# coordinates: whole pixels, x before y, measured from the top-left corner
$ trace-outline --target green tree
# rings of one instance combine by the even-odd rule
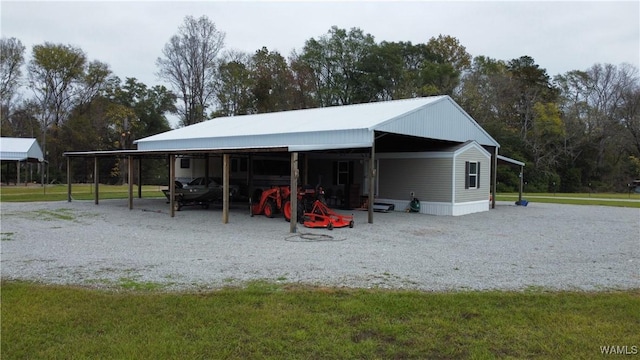
[[[83,80],[85,67],[87,60],[85,53],[80,49],[69,45],[46,43],[42,45],[34,45],[32,59],[29,64],[29,84],[37,100],[41,105],[43,128],[47,128],[51,125],[58,127],[63,123],[75,104],[79,91],[80,85]]]
[[[357,86],[365,74],[361,62],[368,54],[375,43],[373,36],[353,27],[350,31],[333,26],[326,35],[322,36],[317,40],[313,38],[307,40],[298,60],[304,63],[313,72],[315,87],[314,92],[320,106],[344,105],[354,103]]]
[[[42,148],[49,164],[48,168],[53,169],[52,177],[45,181],[51,181],[59,177],[62,173],[62,153],[65,147],[65,143],[61,142],[58,133],[61,126],[68,118],[82,92],[82,88],[87,60],[85,53],[80,49],[69,45],[46,43],[42,45],[34,45],[32,52],[32,58],[28,65],[29,77],[29,85],[39,106],[39,112],[38,116],[42,130]]]
[[[404,67],[403,51],[405,48],[405,43],[382,42],[381,44],[372,46],[370,50],[363,58],[360,62],[360,67],[361,71],[356,79],[358,80],[355,97],[357,102],[362,102],[383,101],[409,97],[413,94],[412,90],[405,91],[409,82],[406,76],[407,72]],[[411,88],[411,84],[407,87]]]
[[[105,95],[115,103],[126,107],[132,109],[133,115],[138,121],[138,125],[132,135],[131,141],[170,130],[170,126],[166,114],[176,113],[177,111],[175,104],[176,100],[176,96],[165,87],[159,85],[149,88],[143,83],[139,82],[134,78],[126,78],[124,84],[118,84],[110,91]],[[127,144],[128,148],[132,145]]]
[[[301,56],[294,51],[289,58],[290,68],[292,73],[293,83],[292,82],[294,100],[293,100],[295,109],[315,108],[320,106],[319,100],[317,94],[318,93],[316,85],[314,71],[307,63],[301,60]]]
[[[216,95],[219,106],[218,111],[213,114],[214,117],[221,116],[230,116],[253,113],[253,98],[251,93],[251,89],[253,85],[253,80],[250,68],[250,58],[248,54],[237,52],[229,52],[221,63],[218,70],[219,75],[216,82]]]
[[[421,72],[423,84],[421,93],[424,95],[430,95],[443,94],[452,95],[455,88],[459,85],[461,74],[471,66],[471,56],[455,37],[440,34],[437,38],[433,36],[427,43],[425,49],[426,53],[426,57],[421,66]]]
[[[294,108],[294,98],[293,75],[285,59],[277,52],[270,52],[265,46],[254,54],[251,61],[252,69],[252,85],[251,92],[255,101],[255,112],[260,113],[290,110]]]
[[[561,118],[561,113],[556,103],[543,103],[537,102],[533,107],[534,116],[533,121],[533,126],[526,141],[527,148],[533,156],[533,164],[535,169],[549,175],[555,174],[558,165],[559,158],[563,155],[562,148],[562,143],[565,133],[564,123]]]

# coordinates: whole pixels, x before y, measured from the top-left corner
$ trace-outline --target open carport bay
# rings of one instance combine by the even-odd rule
[[[309,229],[299,225],[297,234],[289,234],[289,225],[282,218],[250,217],[247,205],[234,204],[228,224],[221,224],[221,209],[186,208],[169,219],[165,201],[160,199],[135,199],[134,210],[128,210],[126,200],[102,200],[99,206],[87,201],[35,203],[5,203],[1,204],[2,226],[1,270],[3,279],[35,280],[47,283],[110,287],[129,282],[160,284],[168,290],[205,289],[241,285],[247,281],[256,280],[342,287],[421,289],[430,291],[543,288],[547,289],[590,290],[640,288],[640,209],[531,203],[526,208],[500,202],[495,210],[457,217],[440,217],[403,212],[377,213],[374,224],[367,224],[367,213],[362,211],[340,211],[355,216],[356,226],[352,229]]]

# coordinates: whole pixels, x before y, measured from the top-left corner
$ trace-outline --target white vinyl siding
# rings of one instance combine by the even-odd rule
[[[490,191],[490,158],[473,146],[457,156],[455,160],[455,184],[456,188],[455,195],[455,202],[459,203],[483,200],[488,200]],[[474,162],[476,164],[475,179],[471,179],[472,170]],[[472,180],[475,180],[475,187],[472,186]],[[469,171],[469,176],[466,175]]]

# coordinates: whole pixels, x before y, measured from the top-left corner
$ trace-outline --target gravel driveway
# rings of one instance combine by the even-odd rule
[[[161,284],[167,290],[197,290],[239,285],[250,280],[266,280],[280,282],[347,287],[420,289],[429,291],[543,288],[547,289],[592,290],[640,288],[640,209],[531,203],[526,208],[500,202],[494,211],[457,217],[440,217],[399,212],[374,214],[374,224],[367,224],[367,212],[355,211],[356,227],[335,230],[299,228],[297,234],[289,234],[289,225],[282,218],[250,217],[246,205],[232,209],[229,224],[221,224],[221,209],[184,208],[173,218],[168,217],[168,207],[162,199],[134,199],[134,210],[127,210],[127,200],[104,200],[97,206],[91,201],[1,204],[1,274],[3,279],[19,279],[97,287],[112,287],[124,284]]]

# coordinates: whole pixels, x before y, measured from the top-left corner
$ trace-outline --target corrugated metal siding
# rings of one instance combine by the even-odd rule
[[[379,197],[393,199],[410,199],[410,192],[414,192],[416,197],[421,201],[444,202],[451,202],[452,194],[451,182],[452,166],[452,158],[431,158],[427,159],[380,159],[378,172],[379,176]]]
[[[434,103],[425,106],[418,111],[414,111],[387,122],[376,127],[376,130],[415,136],[452,141],[463,142],[470,140],[474,140],[483,145],[489,145],[494,146],[498,143],[492,138],[465,112],[450,98],[446,97]]]
[[[490,158],[486,158],[486,154],[474,147],[470,147],[455,157],[455,202],[457,203],[484,200],[488,200],[490,192],[490,175],[491,169]],[[475,161],[480,162],[480,188],[474,189],[465,189],[465,161]]]
[[[303,146],[310,146],[316,144],[336,145],[347,144],[372,144],[373,140],[373,133],[365,129],[350,129],[352,130],[329,131],[287,134],[277,133],[262,135],[248,135],[228,137],[216,137],[182,138],[154,141],[150,141],[138,142],[138,150],[168,150],[191,149],[228,149],[261,147],[262,148],[272,147]]]
[[[222,149],[300,146],[305,146],[311,149],[335,148],[339,145],[349,146],[356,143],[358,147],[373,144],[373,132],[377,130],[422,137],[462,142],[473,139],[481,144],[496,146],[496,142],[448,96],[431,97],[293,111],[219,118],[137,140],[138,150]]]

